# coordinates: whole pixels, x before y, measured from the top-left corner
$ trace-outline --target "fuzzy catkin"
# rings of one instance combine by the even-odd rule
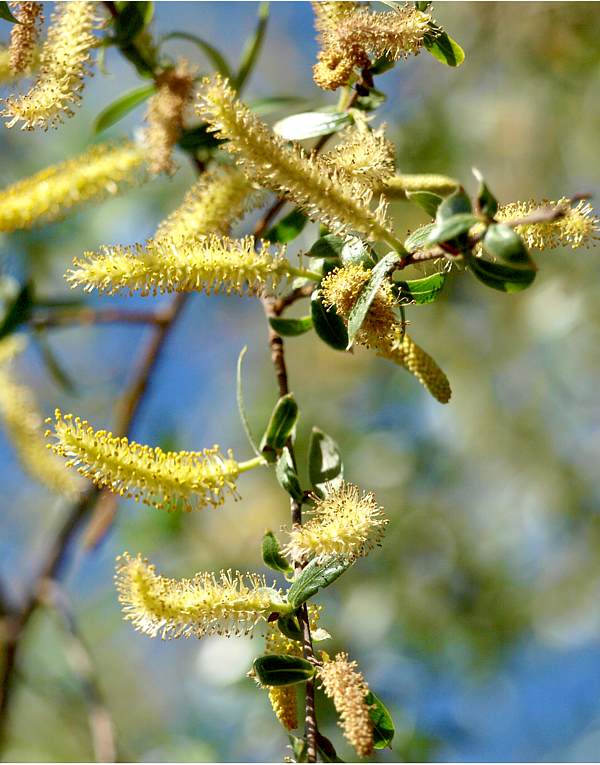
[[[29,130],[40,128],[56,127],[63,119],[74,115],[74,109],[80,102],[85,79],[91,72],[91,51],[96,43],[93,32],[98,24],[94,2],[69,1],[56,3],[47,37],[40,54],[40,75],[27,94],[11,96],[4,100],[2,115],[8,118],[6,124],[9,128],[19,123],[22,129]]]
[[[19,75],[27,71],[32,66],[34,53],[37,43],[41,26],[43,22],[43,7],[41,2],[14,2],[10,4],[14,16],[20,22],[12,25],[9,50],[11,72],[15,75]]]
[[[202,637],[213,634],[231,636],[250,633],[259,621],[264,621],[273,610],[280,612],[286,609],[281,592],[267,585],[265,578],[256,574],[224,571],[218,573],[202,572],[189,579],[172,579],[158,575],[154,566],[140,556],[133,557],[125,553],[117,559],[115,581],[125,620],[130,621],[135,629],[151,637],[159,635],[163,638]]]
[[[93,146],[83,154],[47,168],[0,191],[0,232],[9,232],[60,219],[72,208],[91,200],[98,200],[117,193],[120,189],[143,178],[142,170],[145,162],[145,151],[131,142],[126,142],[121,144],[100,144]]]
[[[196,109],[199,116],[207,120],[217,136],[225,140],[224,148],[237,157],[241,167],[248,176],[264,187],[286,195],[302,208],[312,219],[321,221],[336,233],[355,229],[374,239],[385,239],[393,236],[385,224],[385,205],[382,199],[376,211],[369,208],[372,194],[368,189],[358,194],[355,187],[343,179],[334,169],[328,170],[318,161],[307,156],[299,146],[289,144],[274,133],[238,99],[227,81],[218,75],[203,80]]]
[[[171,174],[175,171],[176,165],[173,159],[173,149],[183,130],[185,109],[192,99],[194,76],[186,61],[180,61],[175,67],[164,71],[156,78],[157,91],[149,101],[146,118],[148,126],[145,132],[145,138],[149,151],[149,167],[153,174],[163,173]]]
[[[369,188],[376,189],[382,188],[386,179],[393,175],[395,167],[395,147],[385,136],[383,126],[376,130],[371,130],[360,123],[352,127],[348,128],[340,134],[341,142],[331,151],[320,155],[320,161],[326,165],[335,168],[346,181],[354,181]]]
[[[275,287],[289,272],[289,263],[284,256],[285,248],[280,246],[269,247],[268,243],[255,241],[252,235],[239,240],[209,234],[208,236],[176,241],[162,237],[150,241],[145,245],[105,248],[99,253],[85,253],[83,260],[75,260],[66,277],[71,286],[82,286],[87,293],[94,289],[111,295],[125,289],[131,294],[138,292],[143,296],[175,292],[203,291],[207,294],[219,293],[256,294],[266,286]]]
[[[366,697],[369,692],[369,688],[359,670],[356,661],[349,661],[348,654],[341,652],[332,660],[327,661],[318,669],[318,675],[325,693],[332,700],[340,718],[339,723],[345,737],[354,748],[359,757],[366,757],[370,755],[373,749],[373,724],[370,717],[370,708],[366,701]]]
[[[54,420],[46,420],[55,427],[45,433],[56,440],[48,446],[58,455],[67,459],[66,467],[76,467],[79,473],[90,480],[97,486],[156,508],[170,510],[181,507],[185,510],[223,504],[227,492],[237,498],[235,482],[241,469],[231,453],[224,457],[217,446],[199,452],[166,452],[159,448],[146,446],[103,430],[94,431],[87,421],[74,418],[72,414],[63,415],[57,408]]]

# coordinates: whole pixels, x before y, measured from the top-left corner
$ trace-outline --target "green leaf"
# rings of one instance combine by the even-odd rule
[[[267,530],[263,536],[262,545],[262,559],[266,566],[278,572],[287,573],[291,572],[292,568],[286,558],[281,554],[279,543],[272,531]]]
[[[297,737],[291,734],[287,734],[289,739],[294,759],[296,763],[302,763],[307,762],[308,747],[306,739]]]
[[[373,75],[377,75],[382,74],[388,71],[394,67],[397,61],[391,56],[384,55],[377,58],[370,67],[370,73]]]
[[[347,559],[339,556],[332,556],[324,562],[311,561],[301,572],[287,593],[288,601],[295,610],[320,590],[328,586],[345,572],[353,563]]]
[[[265,448],[277,451],[281,450],[285,445],[296,424],[298,417],[298,407],[292,394],[287,394],[278,400],[273,409],[268,425],[261,441],[261,452],[264,452]]]
[[[183,131],[178,141],[179,147],[186,151],[194,151],[200,149],[211,151],[217,148],[223,142],[208,130],[209,126],[208,123],[203,123],[195,127]]]
[[[304,498],[304,493],[302,490],[299,480],[289,449],[284,447],[277,461],[275,470],[277,479],[281,487],[297,502],[302,502]]]
[[[380,260],[372,270],[369,280],[364,286],[361,291],[356,302],[351,311],[348,320],[348,348],[350,348],[365,319],[371,305],[384,280],[400,259],[399,255],[395,252],[391,252]]]
[[[174,31],[163,36],[160,40],[161,44],[166,41],[172,39],[179,39],[188,41],[194,44],[203,52],[214,67],[216,71],[229,80],[233,79],[232,71],[227,61],[217,48],[210,43],[196,35],[187,32],[179,31]]]
[[[425,243],[429,247],[437,243],[452,241],[465,234],[475,225],[481,222],[481,219],[471,213],[459,213],[440,222],[436,223],[429,233]]]
[[[532,262],[530,269],[521,267],[517,268],[498,263],[493,263],[471,255],[466,255],[466,262],[477,279],[490,288],[509,293],[519,292],[528,287],[535,279],[536,271]]]
[[[17,18],[13,15],[7,2],[3,1],[0,4],[0,18],[10,22],[19,24],[20,23]]]
[[[308,468],[309,476],[314,492],[320,497],[325,497],[330,489],[339,488],[343,480],[343,462],[338,445],[328,434],[313,426],[310,440],[308,454]]]
[[[311,297],[311,314],[314,328],[317,334],[323,341],[336,350],[345,351],[348,345],[348,335],[345,322],[337,313],[333,307],[328,309],[323,305],[319,290],[315,290]]]
[[[318,731],[316,732],[317,738],[317,749],[321,757],[323,762],[332,763],[343,763],[344,761],[340,759],[331,741]]]
[[[131,43],[134,39],[144,28],[148,24],[152,17],[153,9],[152,3],[146,2],[120,2],[116,4],[118,11],[118,15],[114,21],[117,44],[121,46]]]
[[[341,259],[344,266],[353,264],[362,265],[369,269],[373,268],[377,262],[377,258],[370,247],[358,237],[351,237],[344,242],[341,253]]]
[[[273,127],[274,132],[286,140],[304,140],[337,132],[352,123],[352,118],[347,112],[305,112],[289,116],[275,123]]]
[[[269,15],[269,2],[262,2],[259,7],[257,26],[252,36],[247,42],[242,53],[239,69],[233,84],[240,95],[246,83],[246,82],[253,70],[259,55],[265,36]]]
[[[462,187],[458,187],[453,193],[443,199],[436,212],[436,222],[441,222],[458,214],[468,213],[472,213],[472,207],[470,198]]]
[[[522,266],[528,268],[532,268],[532,261],[528,251],[519,234],[506,224],[500,223],[501,224],[490,225],[486,231],[483,241],[483,247],[484,251],[493,257],[504,261],[515,267]]]
[[[432,56],[445,65],[452,67],[460,66],[465,61],[465,53],[461,46],[439,27],[430,21],[429,26],[430,32],[426,33],[423,40],[425,48]]]
[[[12,302],[7,305],[3,318],[0,324],[0,339],[14,332],[19,326],[28,321],[31,317],[34,305],[33,285],[28,281],[19,291]]]
[[[314,243],[306,254],[310,257],[335,260],[340,258],[344,246],[345,240],[341,237],[330,234],[321,237]]]
[[[311,330],[313,326],[312,316],[306,316],[299,318],[291,318],[269,317],[269,325],[281,336],[299,336]]]
[[[123,118],[135,108],[146,100],[157,91],[154,84],[140,87],[126,93],[121,96],[104,109],[96,118],[93,124],[93,131],[96,135],[119,121]]]
[[[369,715],[373,724],[374,749],[391,748],[391,742],[394,736],[395,730],[394,724],[391,715],[385,706],[377,696],[371,691],[365,696],[365,702],[370,706]]]
[[[260,452],[257,446],[250,427],[245,407],[243,394],[242,371],[242,365],[244,357],[247,351],[247,346],[244,346],[239,355],[237,363],[236,386],[236,397],[239,415],[247,438],[251,447],[256,455],[260,457]]]
[[[277,625],[280,631],[287,637],[293,640],[299,641],[303,641],[303,633],[296,617],[292,614],[283,614],[277,621]]]
[[[316,668],[309,662],[303,658],[284,654],[268,654],[255,659],[253,665],[255,673],[262,685],[272,687],[290,685],[305,682],[313,677]]]
[[[445,273],[436,273],[429,276],[418,279],[405,281],[400,281],[396,282],[398,290],[397,294],[400,301],[419,304],[426,304],[434,302],[443,288],[446,278]]]
[[[492,220],[498,211],[498,202],[487,186],[481,173],[477,168],[473,168],[472,171],[475,177],[479,182],[479,188],[477,198],[477,208],[480,214],[484,215],[487,219]]]
[[[435,193],[423,190],[425,191],[407,191],[406,194],[407,199],[421,207],[430,217],[435,218],[439,205],[443,202],[443,197]]]
[[[404,243],[405,248],[410,252],[414,252],[426,248],[428,236],[437,224],[433,223],[429,223],[422,226],[417,229],[408,236]]]
[[[296,238],[304,228],[308,220],[308,216],[297,207],[266,232],[264,239],[271,242],[287,243]]]

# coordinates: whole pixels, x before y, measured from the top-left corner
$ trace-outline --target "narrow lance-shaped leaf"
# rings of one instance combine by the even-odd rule
[[[122,119],[135,108],[146,100],[155,93],[156,89],[155,85],[151,84],[137,88],[122,95],[103,110],[96,118],[93,125],[93,132],[97,134],[115,124]]]
[[[426,49],[432,56],[442,63],[448,66],[455,67],[459,66],[464,62],[465,54],[461,46],[439,27],[430,21],[429,26],[430,32],[425,35],[423,42]]]
[[[303,502],[304,495],[293,462],[289,449],[284,447],[277,461],[275,470],[277,479],[280,485],[296,502]]]
[[[287,394],[278,400],[273,410],[268,424],[261,442],[261,451],[265,451],[265,448],[278,451],[284,447],[298,419],[298,406],[292,394]]]
[[[11,23],[20,23],[13,15],[8,4],[5,0],[0,3],[0,18],[7,21]]]
[[[312,561],[303,569],[287,594],[290,605],[296,609],[320,590],[328,586],[346,571],[353,564],[348,559],[340,556],[333,556],[323,563]]]
[[[373,269],[369,280],[364,286],[355,304],[352,309],[348,318],[348,349],[353,343],[356,335],[362,326],[370,307],[383,281],[399,261],[399,254],[393,251],[381,259]]]
[[[292,568],[286,558],[281,554],[279,542],[271,530],[267,530],[263,537],[261,550],[263,562],[270,568],[278,572],[287,573],[291,572]]]
[[[274,132],[285,139],[299,141],[337,132],[352,123],[352,119],[347,112],[306,112],[289,116],[277,122],[273,127]]]
[[[251,74],[258,59],[262,46],[266,32],[269,16],[269,2],[262,2],[259,7],[257,25],[252,36],[247,42],[242,54],[238,72],[233,82],[235,88],[241,94],[248,79]]]
[[[251,430],[245,407],[243,394],[242,371],[242,366],[244,357],[247,351],[247,346],[244,346],[239,355],[237,364],[236,385],[236,397],[239,415],[247,438],[251,447],[256,455],[260,457],[260,452],[257,445]]]
[[[311,663],[302,658],[285,654],[267,654],[256,659],[253,664],[255,673],[262,685],[269,686],[283,686],[305,682],[314,676],[315,668]]]
[[[395,282],[395,287],[399,300],[412,303],[421,304],[428,304],[434,302],[439,295],[446,281],[446,275],[443,273],[437,273],[429,276],[418,279],[406,281],[399,281]]]
[[[369,715],[373,724],[373,736],[375,749],[391,748],[391,742],[395,733],[395,727],[391,715],[381,700],[370,690],[365,699],[366,703],[370,706]]]
[[[314,492],[321,498],[325,497],[330,489],[339,488],[343,480],[343,461],[337,444],[328,434],[313,426],[310,440],[308,460],[309,476]]]
[[[22,324],[26,322],[30,319],[34,305],[34,297],[32,284],[28,282],[23,286],[5,312],[3,319],[0,324],[0,339],[12,333]]]
[[[317,334],[323,341],[336,350],[345,351],[348,345],[348,334],[345,322],[337,313],[333,307],[328,309],[323,305],[319,290],[315,290],[312,295],[311,300],[311,314],[314,328]]]
[[[208,42],[196,35],[187,32],[179,31],[175,31],[164,35],[161,39],[161,43],[171,39],[179,39],[191,42],[199,48],[219,73],[224,77],[231,80],[233,77],[231,69],[227,61],[217,48]]]

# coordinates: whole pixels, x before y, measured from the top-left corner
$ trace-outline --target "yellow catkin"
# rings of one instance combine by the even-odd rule
[[[33,478],[52,491],[70,497],[76,496],[78,488],[78,481],[64,470],[64,464],[46,449],[42,425],[43,420],[33,393],[29,388],[16,380],[10,366],[12,359],[23,350],[25,344],[22,336],[10,336],[0,342],[0,417],[5,431],[25,471]]]
[[[245,175],[235,167],[221,167],[204,173],[187,193],[179,207],[161,223],[156,232],[154,239],[167,238],[176,242],[212,233],[226,235],[231,227],[242,215],[259,201],[259,195]]]
[[[202,291],[208,294],[221,292],[243,294],[256,294],[267,286],[273,287],[289,273],[290,264],[284,256],[285,248],[255,241],[253,236],[237,239],[213,235],[175,242],[166,238],[151,239],[146,245],[108,247],[99,253],[86,252],[83,260],[76,260],[66,277],[71,286],[83,286],[85,291],[97,290],[111,295],[125,289],[131,294],[138,292],[143,296],[175,292]]]
[[[425,351],[400,327],[396,327],[390,342],[389,338],[377,347],[377,354],[404,367],[419,380],[426,389],[442,404],[448,403],[451,397],[451,387],[445,374],[430,355]]]
[[[527,216],[537,209],[565,205],[570,210],[564,217],[552,222],[532,223],[516,227],[516,230],[530,249],[541,250],[568,247],[575,249],[589,247],[599,239],[599,218],[595,215],[592,206],[583,199],[573,206],[566,197],[557,201],[543,200],[539,201],[531,200],[510,203],[502,206],[497,212],[496,219],[502,221],[517,219]]]
[[[388,12],[372,12],[362,3],[314,2],[313,6],[315,13],[315,21],[320,47],[317,63],[313,69],[313,76],[316,84],[323,89],[332,90],[347,84],[354,71],[363,67],[369,62],[369,55],[374,58],[386,56],[393,60],[405,58],[410,54],[419,52],[431,18],[428,14],[418,11],[411,4]]]
[[[149,151],[149,164],[151,172],[172,174],[177,167],[173,159],[173,149],[181,134],[183,127],[185,110],[192,99],[194,76],[186,61],[182,60],[174,67],[166,70],[158,75],[156,83],[157,91],[149,101],[146,117],[148,127],[145,132],[145,138]]]
[[[286,686],[274,686],[268,688],[268,698],[274,713],[285,729],[290,731],[298,728],[297,701],[297,693],[295,684]]]
[[[357,334],[356,341],[360,344],[376,350],[377,354],[402,366],[417,378],[440,403],[447,403],[451,396],[451,389],[447,377],[432,358],[406,334],[394,311],[395,301],[389,282],[384,281],[382,286],[376,295],[360,330]],[[360,264],[352,264],[331,272],[322,280],[321,287],[323,301],[326,306],[334,306],[340,315],[347,319],[370,275],[370,271]]]
[[[90,74],[91,64],[91,51],[96,43],[93,32],[98,23],[95,13],[95,3],[74,1],[56,3],[47,37],[40,54],[40,75],[27,94],[11,96],[4,101],[3,116],[7,117],[7,127],[20,124],[22,129],[32,130],[38,128],[46,129],[61,122],[65,116],[70,117],[74,115],[73,108],[79,104],[86,76]]]
[[[134,183],[142,177],[141,171],[145,161],[145,151],[131,143],[127,142],[120,144],[102,144],[94,146],[83,154],[47,168],[0,191],[0,232],[10,232],[61,219],[70,209],[92,200],[98,200],[110,195],[115,195],[121,188]]]
[[[58,455],[68,458],[66,467],[76,467],[79,473],[87,478],[100,488],[106,487],[115,493],[160,509],[172,510],[181,506],[186,510],[208,506],[218,506],[224,502],[226,491],[237,497],[235,483],[241,468],[230,451],[225,458],[217,446],[200,452],[165,452],[160,448],[143,445],[103,430],[95,431],[87,422],[68,414],[64,416],[57,408],[54,421],[46,421],[54,426],[54,430],[45,433],[56,440],[48,446]]]
[[[32,70],[36,69],[39,64],[39,51],[37,48],[33,51],[31,63],[27,70],[17,75],[12,71],[10,63],[10,55],[9,48],[4,45],[0,45],[0,85],[8,85],[30,74]]]
[[[369,208],[372,195],[369,189],[358,194],[355,187],[344,180],[335,169],[327,169],[314,158],[309,158],[299,146],[289,144],[277,135],[239,100],[226,80],[216,75],[203,80],[197,107],[198,114],[209,122],[212,130],[225,141],[224,148],[237,157],[241,167],[248,176],[266,188],[284,194],[305,210],[312,219],[320,221],[336,232],[354,229],[374,239],[393,239],[393,234],[384,226],[385,206],[382,200],[376,211]]]
[[[344,557],[349,561],[368,554],[375,546],[379,546],[388,521],[384,516],[372,493],[361,493],[358,487],[350,484],[342,484],[339,488],[331,490],[324,499],[315,498],[315,503],[308,519],[302,526],[295,526],[290,533],[290,540],[284,549],[284,554],[295,560],[324,560],[333,555]]]
[[[15,2],[10,4],[13,14],[20,23],[12,25],[9,52],[11,72],[15,75],[19,75],[28,71],[32,64],[41,26],[43,22],[43,7],[41,2]]]
[[[335,168],[345,179],[350,181],[354,180],[370,188],[381,188],[387,178],[393,175],[395,167],[395,151],[394,146],[385,136],[383,127],[376,130],[371,130],[361,123],[346,129],[340,136],[342,140],[333,150],[320,156],[320,161],[327,165]]]
[[[356,661],[349,661],[348,654],[341,652],[332,660],[327,661],[318,669],[318,675],[325,693],[332,700],[340,718],[339,723],[345,737],[354,748],[359,757],[366,757],[370,755],[373,749],[373,724],[370,717],[370,708],[366,701],[366,697],[369,692],[368,686],[359,670]]]
[[[161,636],[162,638],[201,637],[214,634],[230,636],[250,633],[258,622],[266,620],[271,612],[289,610],[280,591],[268,586],[264,577],[250,573],[244,574],[230,570],[213,573],[199,573],[190,579],[172,579],[158,575],[154,566],[140,556],[133,557],[125,553],[117,559],[115,581],[125,619],[131,622],[135,629],[151,637]]]

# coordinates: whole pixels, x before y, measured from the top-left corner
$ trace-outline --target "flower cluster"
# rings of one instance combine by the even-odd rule
[[[167,69],[156,78],[157,92],[149,101],[146,118],[148,125],[145,136],[149,151],[149,164],[151,172],[157,174],[162,172],[170,174],[177,169],[172,157],[173,149],[182,132],[185,108],[192,100],[194,77],[186,61],[180,61],[177,66]]]
[[[353,126],[348,128],[340,135],[341,141],[333,150],[320,156],[320,161],[327,167],[334,167],[344,180],[357,182],[373,189],[381,189],[388,178],[393,175],[395,167],[395,147],[385,136],[383,126],[376,130],[371,130],[364,123],[360,122]]]
[[[385,240],[392,236],[385,224],[385,205],[382,199],[376,211],[370,208],[372,192],[366,188],[361,194],[333,168],[326,172],[323,163],[307,156],[299,146],[289,144],[275,134],[245,105],[236,98],[236,94],[226,80],[217,75],[203,80],[197,111],[200,116],[207,120],[218,137],[226,141],[224,149],[237,156],[242,168],[250,178],[266,188],[284,194],[305,210],[309,216],[322,222],[335,232],[355,229],[372,238]]]
[[[131,294],[138,291],[144,296],[151,294],[193,291],[203,291],[207,294],[222,292],[242,294],[247,293],[255,294],[268,285],[274,286],[289,273],[289,263],[284,256],[285,249],[282,245],[269,249],[267,242],[256,243],[253,236],[237,239],[213,235],[177,241],[164,237],[152,239],[145,245],[106,247],[99,253],[85,253],[83,261],[76,259],[66,277],[71,286],[82,286],[88,292],[94,289],[110,294],[126,289]]]
[[[117,559],[115,581],[126,620],[130,621],[135,629],[151,637],[159,635],[163,638],[201,637],[213,634],[230,636],[250,633],[259,621],[266,620],[271,612],[289,610],[283,599],[281,592],[267,585],[265,578],[256,574],[227,571],[221,571],[218,575],[206,572],[199,573],[190,579],[172,579],[158,575],[154,566],[140,556],[133,557],[125,553]]]
[[[331,490],[324,499],[316,498],[310,519],[301,526],[295,526],[290,533],[290,540],[285,549],[285,554],[296,560],[308,560],[314,558],[321,561],[333,555],[341,556],[351,561],[361,556],[366,556],[374,547],[379,545],[388,521],[384,516],[372,493],[361,493],[357,486],[342,483],[341,487]]]
[[[73,109],[80,101],[85,77],[90,73],[91,51],[96,44],[93,32],[98,23],[95,13],[95,2],[75,1],[56,3],[47,37],[40,54],[40,75],[27,94],[9,97],[4,103],[3,116],[8,117],[7,126],[11,127],[19,123],[23,129],[47,128],[61,122],[64,116],[73,116]]]
[[[19,75],[28,71],[32,64],[41,26],[43,22],[43,3],[24,1],[11,3],[13,14],[19,23],[12,25],[9,50],[10,62],[10,69],[14,75]]]
[[[145,161],[145,151],[133,144],[126,142],[119,144],[101,144],[94,146],[83,154],[56,165],[47,168],[0,191],[0,232],[10,232],[59,219],[71,208],[92,200],[97,200],[117,193],[121,187],[134,183],[140,176],[140,171]]]
[[[592,206],[587,201],[581,200],[574,207],[568,199],[562,198],[557,202],[546,200],[539,202],[532,200],[510,203],[502,206],[498,211],[496,216],[497,220],[502,221],[522,218],[543,207],[555,207],[563,205],[568,206],[568,211],[565,216],[553,221],[533,223],[517,226],[516,230],[523,239],[526,245],[532,249],[539,250],[552,249],[560,247],[569,247],[573,249],[590,246],[594,240],[598,240],[600,230],[598,217],[594,213]]]
[[[55,437],[56,441],[48,446],[57,454],[68,458],[67,467],[76,467],[80,473],[100,488],[106,487],[119,495],[131,498],[157,508],[171,510],[181,506],[188,511],[194,507],[217,506],[223,503],[226,490],[236,497],[235,483],[241,468],[230,453],[224,458],[217,446],[200,452],[165,452],[158,447],[151,447],[130,441],[125,437],[119,438],[104,430],[95,431],[87,422],[68,414],[63,416],[58,408],[55,413],[54,431],[47,430],[46,435]]]
[[[365,757],[371,754],[373,747],[373,725],[370,715],[370,708],[366,701],[366,697],[369,692],[369,688],[359,670],[356,661],[349,661],[348,654],[341,652],[332,660],[325,661],[318,673],[325,694],[332,699],[340,718],[339,724],[346,738],[354,748],[359,757]]]
[[[361,3],[347,2],[314,2],[315,24],[321,49],[318,55],[318,61],[313,70],[313,76],[316,84],[323,89],[334,90],[347,83],[355,70],[365,66],[369,61],[370,55],[376,58],[385,56],[394,61],[407,57],[412,53],[418,53],[423,44],[424,37],[429,28],[431,17],[410,5],[395,8],[390,12],[372,12]]]
[[[22,336],[10,336],[0,341],[0,417],[6,433],[24,469],[35,479],[52,491],[70,497],[74,496],[78,490],[78,481],[71,475],[65,471],[62,462],[47,450],[44,441],[42,425],[43,419],[39,411],[33,392],[27,387],[16,380],[10,366],[10,361],[25,348]]]

